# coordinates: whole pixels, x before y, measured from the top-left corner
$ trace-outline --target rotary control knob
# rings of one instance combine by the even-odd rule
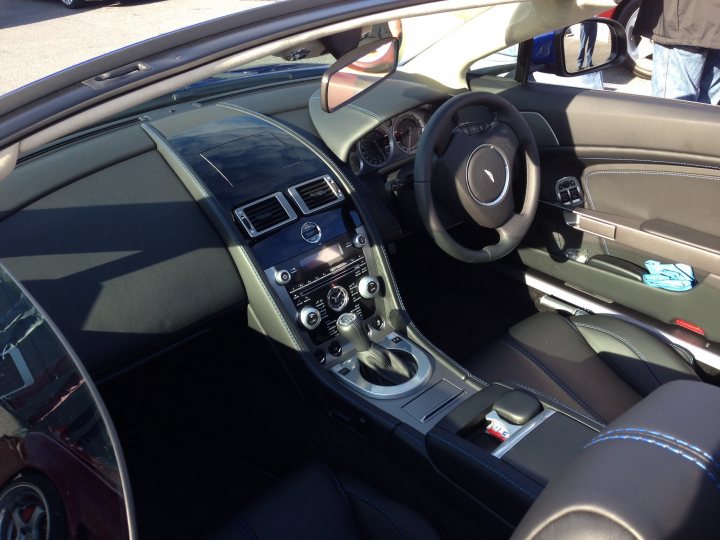
[[[364,248],[367,244],[367,238],[364,233],[360,233],[356,234],[353,240],[353,244],[356,248],[360,249]]]
[[[277,284],[282,286],[286,285],[290,282],[292,278],[291,274],[288,270],[284,269],[280,269],[275,272],[275,279]]]
[[[308,330],[313,330],[319,326],[321,322],[321,315],[318,309],[310,306],[304,306],[301,310],[299,314],[299,319],[301,324]]]
[[[380,290],[380,285],[379,281],[376,277],[372,276],[366,275],[359,280],[358,285],[358,291],[362,298],[371,299],[375,297],[379,294]]]

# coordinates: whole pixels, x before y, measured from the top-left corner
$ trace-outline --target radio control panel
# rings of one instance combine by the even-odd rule
[[[329,241],[315,249],[266,269],[265,272],[289,311],[295,314],[298,326],[307,331],[314,345],[320,345],[337,337],[336,321],[341,314],[352,312],[364,319],[372,317],[375,312],[375,297],[381,293],[381,282],[369,271],[367,257],[370,253],[363,226],[354,231]]]

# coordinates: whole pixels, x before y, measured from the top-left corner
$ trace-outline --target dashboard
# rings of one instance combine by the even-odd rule
[[[268,294],[275,294],[308,347],[329,363],[341,361],[347,351],[338,351],[334,320],[348,310],[360,315],[380,333],[386,324],[377,316],[388,313],[382,293],[388,288],[380,279],[371,238],[390,240],[402,234],[394,198],[369,177],[351,179],[345,158],[322,146],[310,114],[318,82],[310,81],[216,101],[181,104],[147,113],[141,120],[104,128],[42,151],[23,162],[2,184],[0,259],[51,315],[93,376],[108,375],[228,313],[246,314],[248,305],[265,303]],[[362,153],[362,175],[383,171],[412,159],[420,135],[438,100],[438,93],[421,94],[422,102],[406,102],[395,113],[382,112],[368,124],[346,121],[341,110],[334,116],[343,130],[353,128],[333,139]],[[261,291],[253,267],[271,290]],[[388,138],[375,142],[375,127]]]

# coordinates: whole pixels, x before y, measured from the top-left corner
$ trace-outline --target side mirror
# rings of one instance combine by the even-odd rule
[[[321,85],[321,108],[327,112],[333,112],[361,96],[396,71],[398,59],[398,40],[393,37],[371,42],[346,54],[329,67],[323,75]]]
[[[627,42],[624,27],[614,20],[594,17],[555,32],[553,42],[556,58],[556,74],[563,77],[582,75],[596,72],[623,63],[627,53]]]

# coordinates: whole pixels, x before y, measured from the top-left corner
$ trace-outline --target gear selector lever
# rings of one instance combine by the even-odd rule
[[[411,354],[401,350],[388,349],[372,341],[367,334],[363,321],[354,313],[343,313],[338,319],[336,325],[340,335],[348,339],[355,349],[363,377],[370,383],[385,386],[393,386],[401,384],[409,380],[417,371],[417,363]]]

